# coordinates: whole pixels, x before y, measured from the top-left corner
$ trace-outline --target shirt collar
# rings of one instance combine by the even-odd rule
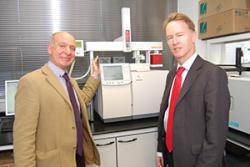
[[[185,68],[185,70],[187,70],[188,72],[191,67],[197,56],[198,56],[196,52],[190,57],[190,58],[185,61],[183,65],[178,64],[177,67],[177,69],[181,66]]]
[[[53,72],[56,76],[61,77],[63,76],[66,71],[62,70],[61,68],[57,66],[53,63],[50,61],[48,63],[49,68],[53,71]]]

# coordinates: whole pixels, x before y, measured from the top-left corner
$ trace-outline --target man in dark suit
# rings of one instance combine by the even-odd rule
[[[168,75],[161,105],[159,120],[158,145],[157,148],[157,166],[162,167],[220,167],[224,166],[224,150],[228,127],[228,119],[230,104],[230,96],[228,88],[228,82],[226,73],[223,69],[204,60],[196,53],[195,42],[197,39],[197,35],[194,24],[189,17],[181,13],[172,13],[164,23],[164,28],[166,35],[168,45],[177,63],[177,65]],[[183,68],[182,74],[177,75],[176,72],[179,67]],[[180,90],[176,92],[176,86],[179,81]]]

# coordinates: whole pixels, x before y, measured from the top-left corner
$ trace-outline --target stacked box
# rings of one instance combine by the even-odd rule
[[[250,10],[250,0],[200,0],[199,3],[199,18],[205,17],[221,13],[228,10],[235,9],[246,9]]]
[[[203,0],[199,1],[200,8],[199,17],[199,38],[202,39],[206,39],[221,36],[238,33],[246,32],[250,31],[250,0]]]

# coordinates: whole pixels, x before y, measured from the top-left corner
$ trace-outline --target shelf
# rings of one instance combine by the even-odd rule
[[[119,42],[115,41],[116,42],[86,42],[86,51],[124,51],[123,44],[123,42]],[[154,51],[156,50],[161,51],[162,49],[162,42],[155,42],[151,41],[153,42],[131,42],[131,51],[138,51],[136,50],[145,51]]]
[[[206,41],[208,45],[213,44],[221,44],[226,43],[239,42],[243,41],[250,40],[250,33],[242,33],[240,34],[232,35],[228,36],[220,37],[212,39],[210,39]]]
[[[239,34],[221,37],[207,40],[206,43],[206,53],[205,58],[209,61],[215,64],[234,64],[235,62],[235,48],[238,47],[244,42],[250,41],[250,33],[243,33]]]
[[[7,145],[3,146],[0,146],[0,151],[9,150],[13,150],[13,145]]]

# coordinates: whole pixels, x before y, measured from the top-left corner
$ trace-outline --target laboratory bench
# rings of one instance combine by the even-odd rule
[[[154,128],[156,129],[157,125],[158,119],[157,117],[151,118],[146,118],[134,120],[122,121],[111,123],[103,123],[101,119],[99,117],[95,116],[93,121],[90,122],[90,126],[93,134],[93,137],[105,135],[113,134],[117,134],[128,131],[134,131],[143,129]],[[10,167],[14,166],[13,153],[13,149],[3,150],[0,149],[0,167]],[[12,135],[10,135],[10,132],[1,132],[0,137],[1,135],[2,140],[10,140],[12,139]],[[6,141],[6,143],[11,144],[10,142]],[[5,146],[0,146],[1,149],[1,147],[3,148]],[[6,148],[11,148],[12,146],[8,147]],[[0,141],[3,142],[5,141]]]
[[[99,142],[113,139],[118,142],[123,137],[127,135],[127,136],[138,137],[138,141],[140,140],[140,136],[141,134],[145,135],[141,132],[141,130],[146,129],[151,129],[150,133],[144,133],[147,135],[151,135],[150,141],[156,137],[157,133],[157,129],[158,119],[157,117],[151,118],[147,118],[135,120],[123,121],[112,123],[103,123],[100,119],[99,117],[95,117],[93,122],[90,122],[90,124],[93,135],[95,142]],[[240,155],[234,154],[235,150],[234,152],[228,152],[227,160],[228,164],[228,167],[249,167],[250,165],[250,158],[249,154],[245,155]],[[12,149],[8,150],[4,150],[0,151],[0,167],[14,167],[13,153]],[[101,154],[106,151],[101,147],[102,148],[98,148]],[[110,161],[107,163],[111,163],[109,157],[103,157],[104,159]],[[117,157],[117,159],[116,163],[119,161],[124,161],[120,158],[122,157]],[[117,147],[119,143],[115,143],[113,147]],[[114,156],[118,156],[116,152],[114,152]],[[117,151],[117,148],[114,148],[114,151]],[[132,149],[135,150],[136,146]],[[110,154],[110,151],[109,154],[105,154],[105,156]],[[124,155],[123,153],[119,153],[119,154]],[[3,133],[1,133],[1,138]],[[132,132],[133,133],[128,133],[128,132]],[[155,147],[155,145],[151,146]],[[114,159],[113,156],[112,159]],[[112,146],[107,146],[110,147]],[[128,155],[124,156],[125,157]]]
[[[93,135],[98,135],[110,133],[114,133],[118,132],[134,130],[141,129],[156,127],[157,127],[158,123],[158,117],[146,118],[137,119],[124,121],[115,122],[105,123],[95,114],[94,121],[93,120],[90,124]]]

